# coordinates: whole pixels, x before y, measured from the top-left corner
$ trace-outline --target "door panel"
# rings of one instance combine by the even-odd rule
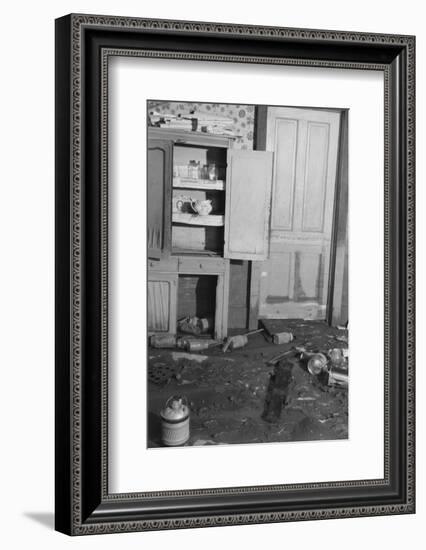
[[[261,317],[278,318],[295,317],[317,319],[325,318],[327,299],[335,188],[339,139],[340,113],[336,112],[289,108],[268,108],[267,131],[267,149],[274,152],[270,255],[270,259],[261,265],[259,312]]]
[[[171,208],[172,186],[172,142],[165,140],[149,139],[148,141],[147,200],[147,235],[148,257],[158,259],[165,253],[170,252],[171,242]]]
[[[273,181],[273,190],[274,202],[271,223],[273,228],[284,230],[291,230],[293,221],[294,197],[295,187],[297,140],[298,124],[298,120],[290,120],[282,119],[277,121],[276,130],[276,148],[282,153],[276,158],[275,169],[276,174]],[[276,184],[277,180],[280,184]]]
[[[302,216],[302,231],[307,231],[322,232],[323,230],[326,187],[327,165],[327,154],[329,138],[328,124],[314,124],[308,123],[307,132],[306,171],[305,173],[304,190]]]
[[[295,276],[294,293],[294,297],[296,301],[311,300],[319,301],[321,299],[321,295],[322,269],[322,254],[317,252],[311,253],[295,252],[295,259],[294,270]]]
[[[293,298],[294,286],[294,269],[292,265],[294,262],[294,254],[287,252],[281,254],[271,253],[269,260],[265,262],[266,272],[272,271],[281,273],[281,277],[269,277],[265,286],[266,294],[263,296],[268,303],[280,302],[291,299]]]
[[[272,160],[273,156],[272,152],[235,150],[230,149],[228,153],[228,160],[226,190],[225,235],[224,257],[232,259],[259,260],[267,259],[268,254],[268,243],[270,200],[272,176]]]

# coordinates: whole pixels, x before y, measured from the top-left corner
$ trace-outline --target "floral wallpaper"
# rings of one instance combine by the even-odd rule
[[[198,103],[178,102],[148,101],[148,110],[152,109],[160,113],[167,113],[175,115],[179,115],[188,114],[190,111],[197,110],[227,117],[233,119],[233,127],[235,134],[239,136],[235,142],[235,148],[240,149],[253,149],[254,123],[254,119],[255,109],[254,105],[221,104],[217,103]]]

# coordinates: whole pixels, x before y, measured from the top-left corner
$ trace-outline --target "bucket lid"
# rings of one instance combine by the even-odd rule
[[[169,398],[166,403],[160,414],[163,419],[170,421],[179,421],[185,419],[189,414],[189,408],[187,404],[187,400],[185,396],[174,395]]]

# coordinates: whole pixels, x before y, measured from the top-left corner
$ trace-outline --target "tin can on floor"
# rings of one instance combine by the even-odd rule
[[[186,349],[190,352],[207,350],[211,345],[215,343],[214,341],[210,340],[191,340],[187,342]]]
[[[162,441],[165,446],[177,446],[184,445],[188,440],[190,435],[189,428],[189,409],[186,397],[175,395],[169,398],[160,413],[161,419],[161,425]]]
[[[206,317],[204,318],[199,318],[198,321],[198,326],[200,330],[201,333],[203,334],[214,331],[214,319],[211,317]]]
[[[230,346],[232,350],[235,349],[243,347],[248,344],[248,339],[247,335],[237,335],[231,337],[231,342]]]
[[[199,339],[183,337],[178,339],[177,344],[177,348],[184,349],[189,352],[200,351],[206,350],[215,345],[218,345],[218,342],[216,340],[208,339]]]
[[[176,337],[173,335],[166,334],[166,335],[159,334],[155,334],[150,337],[150,343],[151,347],[158,348],[175,348],[176,346]]]

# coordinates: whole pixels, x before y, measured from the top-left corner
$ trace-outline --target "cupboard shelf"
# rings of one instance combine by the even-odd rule
[[[211,190],[223,191],[225,188],[225,184],[223,180],[214,180],[212,181],[204,179],[198,179],[179,177],[173,177],[173,188],[186,188],[190,189]]]
[[[211,215],[213,214],[203,216],[196,214],[177,212],[173,212],[172,217],[173,223],[180,223],[189,225],[204,226],[215,226],[219,227],[224,225],[224,215]]]

